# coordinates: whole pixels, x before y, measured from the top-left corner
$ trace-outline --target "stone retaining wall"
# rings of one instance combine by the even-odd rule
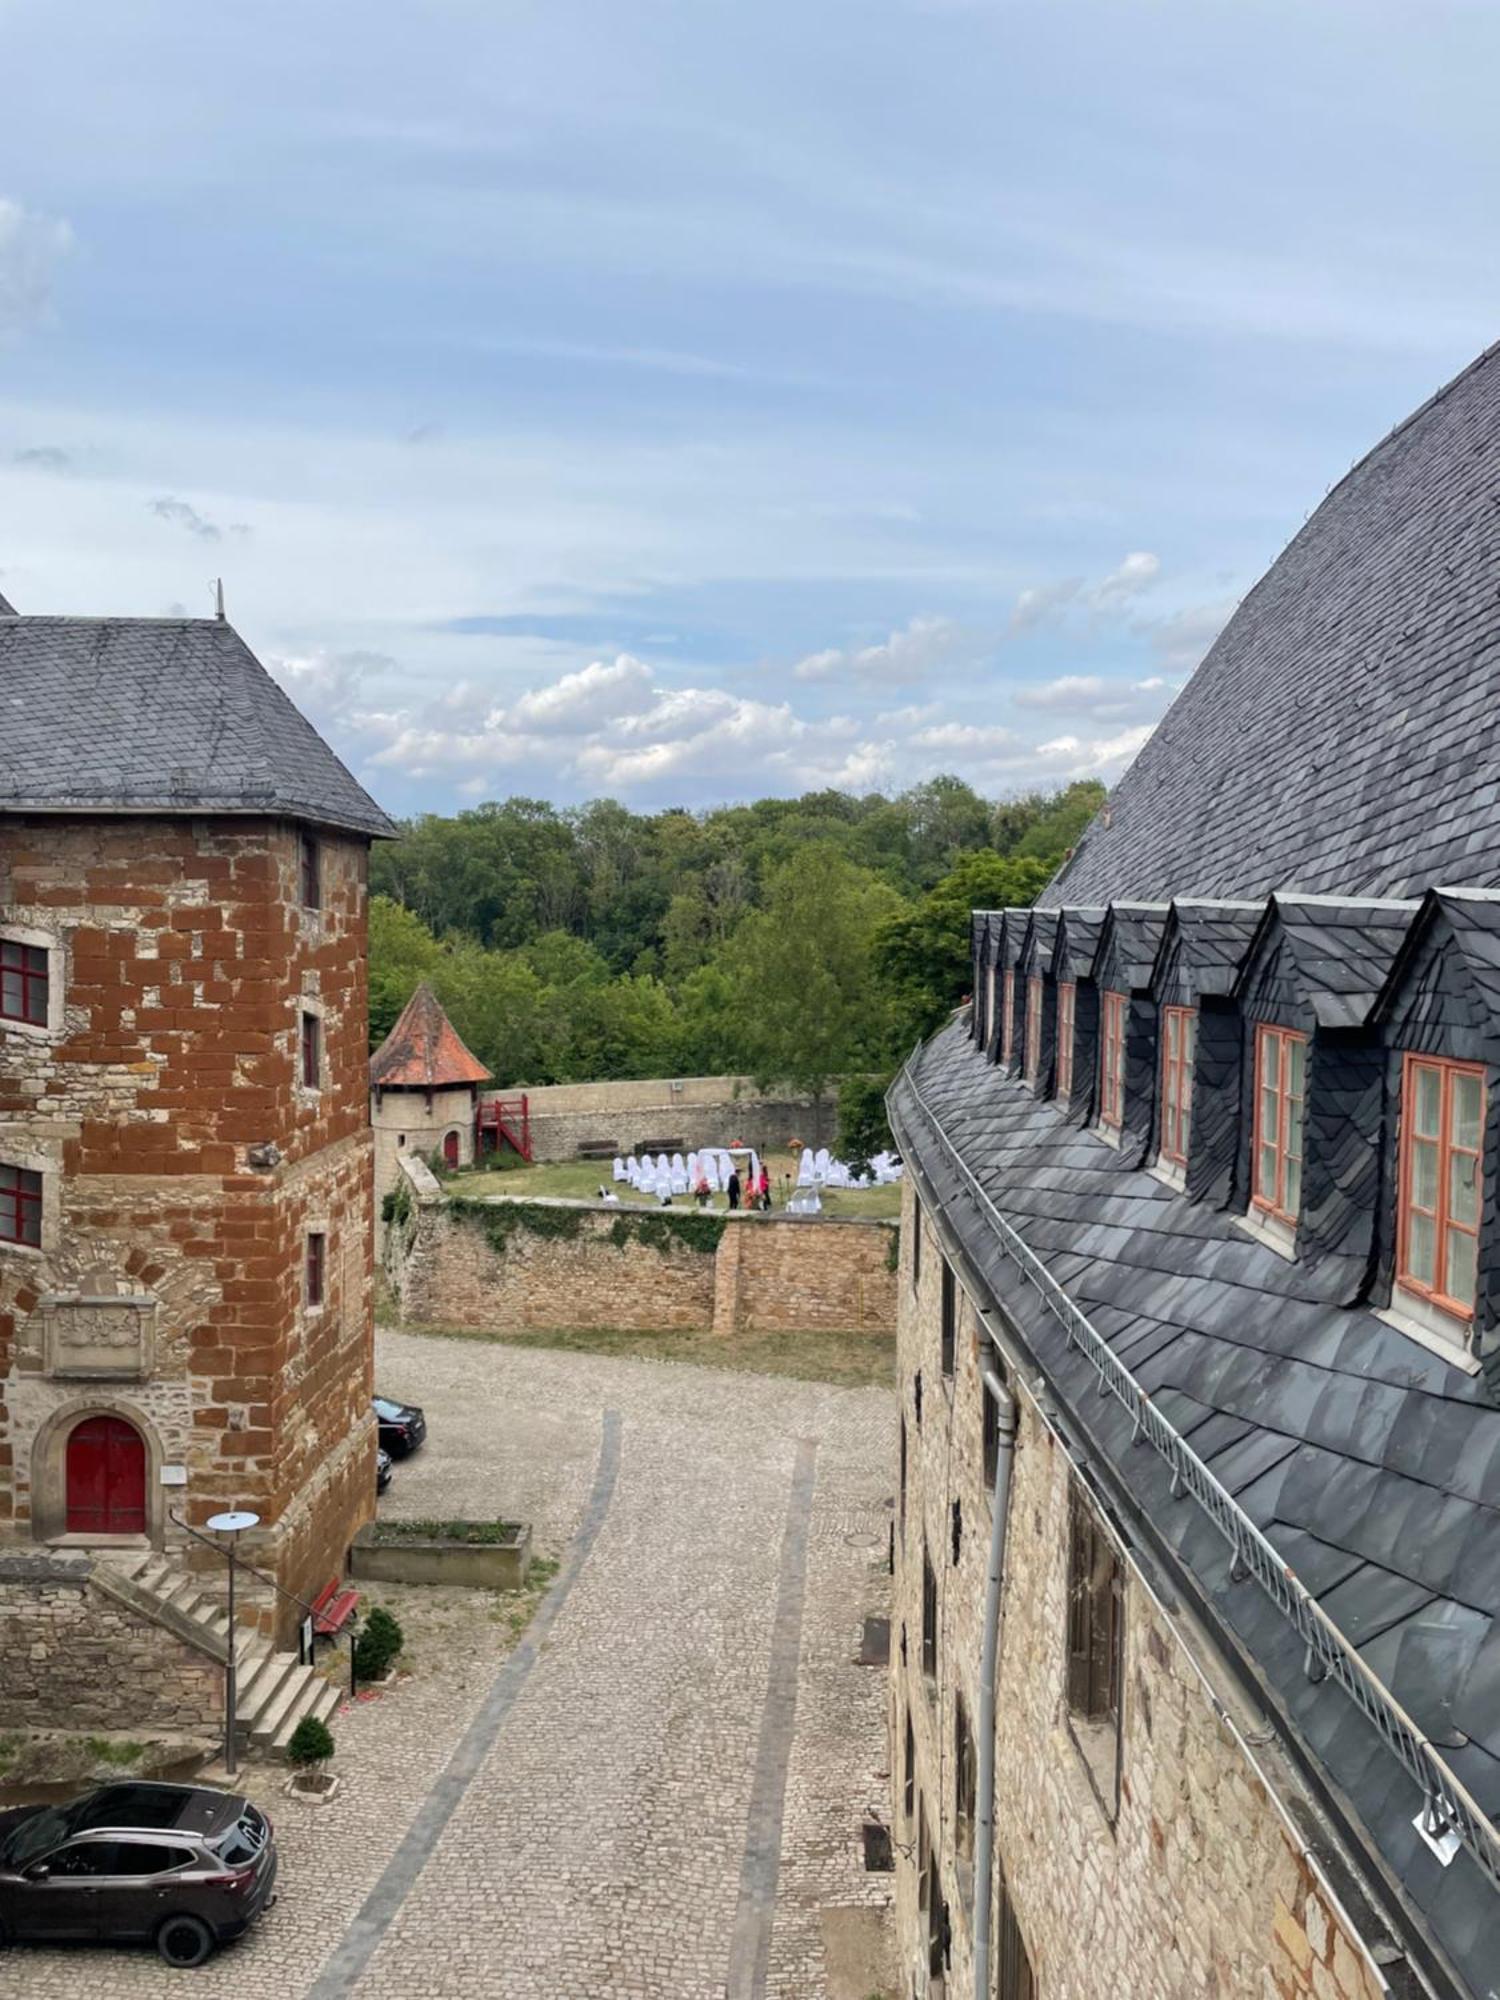
[[[92,1559],[36,1555],[5,1558],[0,1569],[0,1728],[125,1730],[215,1734],[223,1725],[225,1675],[220,1665],[155,1622],[92,1584]]]
[[[528,1090],[533,1157],[538,1163],[574,1159],[581,1147],[606,1141],[623,1154],[663,1140],[676,1140],[682,1152],[741,1139],[760,1150],[783,1150],[794,1135],[811,1144],[830,1143],[835,1112],[831,1097],[816,1116],[808,1098],[762,1093],[749,1078],[725,1076],[554,1085]]]
[[[459,1325],[499,1331],[585,1328],[630,1331],[709,1331],[730,1337],[742,1332],[846,1331],[895,1332],[894,1224],[879,1221],[668,1211],[582,1202],[452,1201],[412,1198],[409,1214],[388,1230],[384,1263],[406,1324]]]

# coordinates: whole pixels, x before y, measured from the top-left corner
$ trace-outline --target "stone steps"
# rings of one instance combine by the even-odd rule
[[[297,1723],[309,1713],[324,1721],[338,1708],[342,1690],[311,1667],[302,1664],[294,1651],[276,1649],[257,1631],[237,1631],[235,1652],[237,1737],[241,1745],[284,1755]],[[111,1558],[112,1565],[155,1605],[200,1628],[205,1638],[223,1648],[228,1632],[228,1612],[213,1598],[203,1594],[198,1579],[167,1557],[154,1550],[142,1556],[134,1552],[120,1560]]]

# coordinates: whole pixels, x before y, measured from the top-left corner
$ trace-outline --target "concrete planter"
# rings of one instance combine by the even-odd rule
[[[331,1803],[340,1789],[341,1781],[337,1775],[325,1772],[303,1774],[299,1772],[293,1775],[283,1788],[285,1795],[303,1804],[318,1807]]]
[[[375,1522],[359,1530],[350,1549],[350,1577],[371,1582],[450,1585],[492,1589],[517,1589],[527,1581],[533,1537],[529,1525],[517,1525],[506,1540],[495,1542],[466,1542],[445,1538],[418,1539],[409,1536],[395,1537],[383,1532],[390,1524]]]

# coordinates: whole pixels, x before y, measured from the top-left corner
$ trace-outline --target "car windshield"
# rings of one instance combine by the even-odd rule
[[[74,1816],[69,1809],[52,1807],[44,1809],[21,1823],[9,1837],[4,1850],[5,1862],[12,1867],[24,1867],[32,1860],[48,1852],[66,1838],[73,1829]]]
[[[377,1416],[383,1419],[394,1421],[402,1420],[407,1414],[406,1407],[383,1397],[375,1397],[374,1406]]]

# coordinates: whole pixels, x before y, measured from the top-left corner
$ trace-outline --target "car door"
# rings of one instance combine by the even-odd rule
[[[114,1841],[110,1874],[99,1881],[96,1906],[96,1935],[106,1941],[126,1941],[150,1938],[168,1908],[168,1899],[181,1871],[186,1870],[194,1858],[190,1850],[183,1846],[140,1838]]]
[[[99,1891],[103,1880],[115,1866],[114,1842],[97,1838],[81,1837],[57,1849],[30,1868],[20,1879],[16,1900],[18,1934],[27,1938],[70,1939],[94,1938],[97,1934]]]

